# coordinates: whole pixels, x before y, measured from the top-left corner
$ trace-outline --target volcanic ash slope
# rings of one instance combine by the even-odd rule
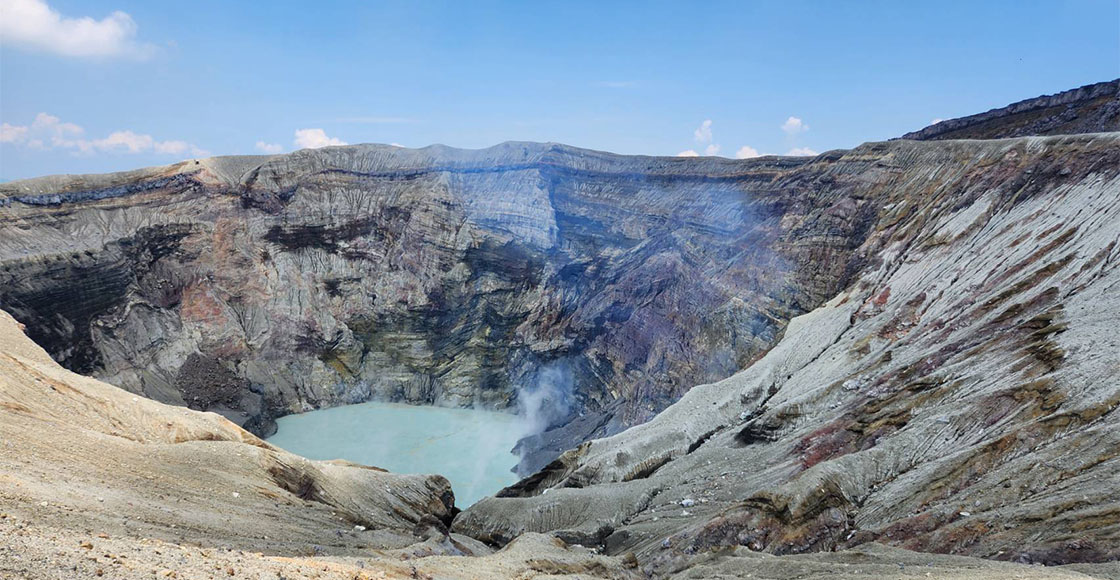
[[[864,249],[873,257],[855,282],[821,307],[792,321],[777,346],[755,364],[724,381],[696,387],[652,421],[567,452],[540,473],[470,508],[455,520],[455,531],[500,542],[526,531],[552,531],[570,540],[602,545],[609,554],[632,550],[656,572],[665,574],[702,551],[729,546],[780,554],[836,550],[872,541],[923,551],[973,555],[1000,560],[1054,563],[1120,559],[1120,258],[1120,133],[980,141],[944,141],[936,146],[894,141],[880,160],[896,173]]]
[[[629,568],[623,560],[598,556],[544,536],[529,534],[497,553],[470,538],[446,534],[453,500],[447,479],[437,475],[395,475],[376,468],[340,462],[309,461],[268,445],[220,416],[154,402],[61,368],[22,333],[21,325],[0,310],[0,539],[0,578],[215,578],[418,578],[417,566],[406,561],[424,557],[424,573],[446,578],[514,578],[544,567],[575,573],[591,571],[598,577],[623,577]]]
[[[470,538],[449,533],[440,525],[447,516],[447,482],[439,476],[400,476],[357,465],[307,461],[271,447],[217,415],[163,405],[62,369],[23,334],[17,322],[0,310],[0,524],[0,578],[38,579],[121,578],[310,578],[354,580],[436,578],[444,579],[585,578],[625,579],[646,577],[633,553],[611,558],[548,535],[525,532],[497,552]],[[674,578],[739,578],[865,580],[887,577],[998,580],[1088,579],[1106,567],[1040,568],[961,557],[917,553],[869,543],[846,552],[781,557],[738,550],[701,553],[673,568]]]
[[[243,575],[298,577],[568,577],[801,578],[1059,578],[1120,577],[1114,563],[1043,569],[966,557],[917,553],[903,548],[1044,563],[1115,560],[1118,543],[1118,418],[1120,243],[1120,134],[986,141],[874,144],[816,159],[786,179],[863,164],[880,168],[868,190],[880,196],[865,243],[850,251],[867,259],[851,286],[819,308],[792,321],[779,344],[760,360],[726,381],[697,387],[654,420],[613,437],[582,444],[536,475],[454,518],[447,481],[437,476],[402,476],[356,465],[307,461],[274,448],[214,414],[167,406],[64,370],[22,334],[16,321],[0,313],[0,574],[18,577],[121,577]]]

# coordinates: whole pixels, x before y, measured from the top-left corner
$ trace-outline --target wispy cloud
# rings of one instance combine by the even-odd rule
[[[307,128],[305,129],[299,129],[295,131],[294,145],[298,148],[318,148],[332,146],[346,145],[347,143],[339,139],[327,136],[324,130],[320,128]]]
[[[55,116],[45,113],[39,113],[30,125],[18,126],[5,123],[0,127],[0,142],[40,150],[59,149],[81,154],[110,153],[126,153],[130,154],[151,153],[166,155],[190,155],[196,157],[209,156],[209,152],[183,140],[158,140],[148,134],[137,133],[130,130],[120,130],[112,132],[104,138],[90,139],[85,137],[85,130],[77,124],[66,122]]]
[[[700,143],[709,143],[713,140],[712,127],[713,123],[711,119],[708,119],[703,121],[701,125],[694,132],[694,139]]]
[[[805,147],[797,147],[790,150],[785,154],[788,156],[814,156],[819,154],[818,152],[812,149]]]
[[[261,141],[256,141],[255,147],[257,150],[267,154],[278,154],[284,152],[284,146],[280,144],[274,144]]]
[[[679,152],[676,156],[679,157],[698,157],[701,155],[694,150],[689,149],[684,151]]]
[[[88,16],[67,17],[55,10],[44,0],[0,0],[0,43],[22,49],[50,53],[66,57],[89,58],[108,58],[119,57],[143,59],[152,55],[156,49],[153,45],[136,41],[138,26],[128,13],[115,11],[100,20]]]

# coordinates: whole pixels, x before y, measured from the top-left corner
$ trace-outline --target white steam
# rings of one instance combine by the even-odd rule
[[[521,418],[522,438],[541,434],[550,427],[567,418],[571,412],[574,400],[572,371],[567,364],[559,361],[547,364],[538,370],[534,380],[518,388],[517,393],[517,414]]]

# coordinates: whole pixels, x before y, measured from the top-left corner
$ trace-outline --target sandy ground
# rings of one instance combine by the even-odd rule
[[[218,416],[162,405],[60,368],[23,334],[14,320],[0,310],[0,579],[165,578],[197,579],[242,578],[273,580],[305,578],[343,579],[412,578],[441,579],[648,578],[632,553],[610,558],[546,535],[526,533],[497,552],[468,537],[447,533],[439,521],[446,481],[437,476],[399,476],[359,466],[309,461],[271,447]],[[675,578],[730,578],[868,580],[873,578],[1030,579],[1120,578],[1119,565],[1045,568],[911,552],[868,544],[847,552],[779,557],[745,551],[702,553],[680,560],[668,574]]]
[[[237,578],[267,580],[302,579],[366,579],[615,578],[645,578],[644,574],[615,560],[593,555],[582,549],[565,547],[548,536],[529,534],[496,554],[480,557],[442,556],[403,560],[400,555],[379,554],[366,557],[332,557],[312,558],[271,556],[256,552],[171,543],[152,539],[82,533],[42,525],[6,513],[0,515],[0,578],[21,580],[105,578],[136,579],[143,578],[216,579]],[[1120,563],[1051,568],[994,562],[971,558],[915,553],[874,545],[847,552],[783,557],[740,551],[699,556],[670,578],[679,579],[835,580],[912,579],[979,580],[1033,580],[1120,579]]]
[[[637,578],[633,562],[597,556],[582,548],[568,546],[548,536],[531,534],[519,539],[499,552],[486,556],[415,556],[425,553],[425,546],[416,546],[411,550],[371,552],[366,556],[300,557],[269,555],[258,552],[166,542],[154,539],[81,532],[42,525],[24,518],[0,513],[0,578],[6,579],[141,578],[215,579],[234,578],[273,580],[312,578],[358,580],[389,579],[588,578]]]

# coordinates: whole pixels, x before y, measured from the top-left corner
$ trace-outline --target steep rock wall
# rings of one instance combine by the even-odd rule
[[[636,552],[654,576],[667,573],[694,554],[733,547],[779,554],[839,550],[873,540],[917,550],[1035,563],[1110,561],[1120,556],[1120,345],[1116,332],[1120,316],[1120,134],[925,143],[899,141],[856,149],[846,155],[876,155],[896,171],[862,249],[870,260],[855,282],[816,310],[792,320],[781,341],[758,362],[724,381],[696,387],[650,422],[570,450],[539,473],[470,508],[456,519],[455,530],[499,544],[524,531],[546,531],[614,553]]]
[[[46,178],[0,185],[0,304],[26,323],[32,336],[65,365],[161,401],[219,412],[257,433],[267,433],[274,415],[376,398],[422,404],[512,406],[520,389],[556,380],[554,429],[524,442],[522,473],[539,470],[568,447],[645,421],[680,397],[691,385],[715,382],[751,364],[778,340],[789,318],[812,310],[882,259],[882,229],[895,226],[916,237],[926,225],[911,213],[926,188],[969,193],[983,186],[1026,192],[1070,179],[1113,158],[1075,139],[1058,153],[1083,158],[1061,169],[1027,145],[1033,141],[977,143],[878,142],[809,159],[769,158],[746,160],[626,157],[553,145],[511,143],[476,152],[437,147],[413,150],[381,146],[338,147],[271,157],[214,158],[124,174]]]
[[[625,157],[553,145],[512,143],[481,151],[352,146],[269,157],[208,159],[125,174],[46,178],[0,185],[0,303],[28,326],[30,335],[65,365],[159,400],[221,412],[256,432],[266,432],[273,415],[376,398],[424,404],[510,406],[519,387],[537,385],[543,368],[572,380],[558,422],[583,414],[578,428],[551,442],[557,449],[646,420],[678,398],[689,385],[725,378],[762,354],[792,316],[809,310],[842,287],[862,262],[856,253],[874,209],[865,184],[881,182],[890,172],[874,154],[835,164],[835,158],[732,160]]]
[[[315,542],[339,547],[339,552],[408,546],[423,540],[417,535],[432,526],[439,528],[455,514],[454,497],[449,483],[443,476],[391,474],[380,469],[335,461],[311,461],[273,447],[221,417],[153,402],[102,382],[66,371],[21,332],[20,324],[0,310],[0,469],[0,506],[33,515],[36,523],[80,530],[100,529],[152,538],[231,545],[243,548],[299,550]],[[343,538],[337,534],[341,522],[377,530],[363,538]]]

